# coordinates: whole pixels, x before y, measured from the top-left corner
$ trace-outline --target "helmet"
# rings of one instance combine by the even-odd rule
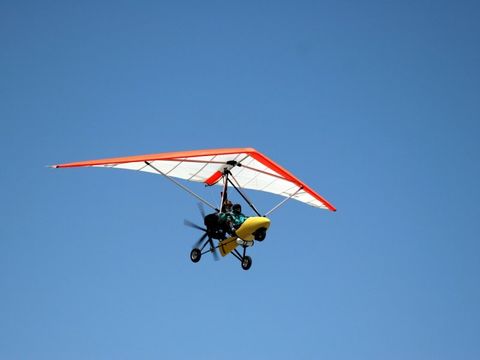
[[[235,212],[241,212],[241,205],[239,204],[234,204],[232,210]]]

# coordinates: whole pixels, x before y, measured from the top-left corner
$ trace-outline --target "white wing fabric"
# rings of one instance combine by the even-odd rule
[[[220,179],[224,169],[227,167],[240,188],[257,190],[289,197],[315,207],[335,211],[336,209],[326,200],[292,174],[255,149],[251,148],[231,148],[228,149],[200,150],[114,158],[54,165],[55,168],[83,167],[93,166],[98,167],[116,168],[155,173],[161,172],[167,176],[197,182],[202,182],[208,185],[221,184]]]

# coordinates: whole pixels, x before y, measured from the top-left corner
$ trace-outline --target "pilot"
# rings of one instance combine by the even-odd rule
[[[248,217],[244,215],[241,211],[241,205],[239,204],[235,204],[232,208],[232,213],[231,218],[232,216],[232,222],[235,229],[238,229]]]
[[[231,216],[232,220],[232,224],[236,231],[245,221],[248,217],[244,215],[241,211],[241,205],[239,204],[235,204],[232,208],[232,214]],[[236,241],[237,244],[245,246],[253,246],[253,241],[247,241],[240,239],[242,238],[237,238]]]

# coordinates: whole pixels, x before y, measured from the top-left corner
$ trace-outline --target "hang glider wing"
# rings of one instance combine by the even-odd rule
[[[161,172],[167,176],[197,182],[202,182],[208,185],[221,184],[220,180],[224,169],[228,168],[240,188],[257,190],[277,194],[285,197],[289,197],[315,207],[336,211],[330,203],[291,173],[261,153],[252,148],[228,148],[226,149],[202,150],[166,153],[105,159],[62,164],[52,166],[56,168],[85,167],[97,167],[116,168],[155,173]]]

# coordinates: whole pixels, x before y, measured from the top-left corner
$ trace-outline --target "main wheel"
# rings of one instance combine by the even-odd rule
[[[245,256],[242,261],[241,263],[242,269],[246,270],[250,269],[250,268],[252,264],[252,260],[250,256]]]
[[[190,254],[190,258],[192,262],[196,263],[200,261],[202,254],[201,255],[201,250],[197,248],[193,248]]]

